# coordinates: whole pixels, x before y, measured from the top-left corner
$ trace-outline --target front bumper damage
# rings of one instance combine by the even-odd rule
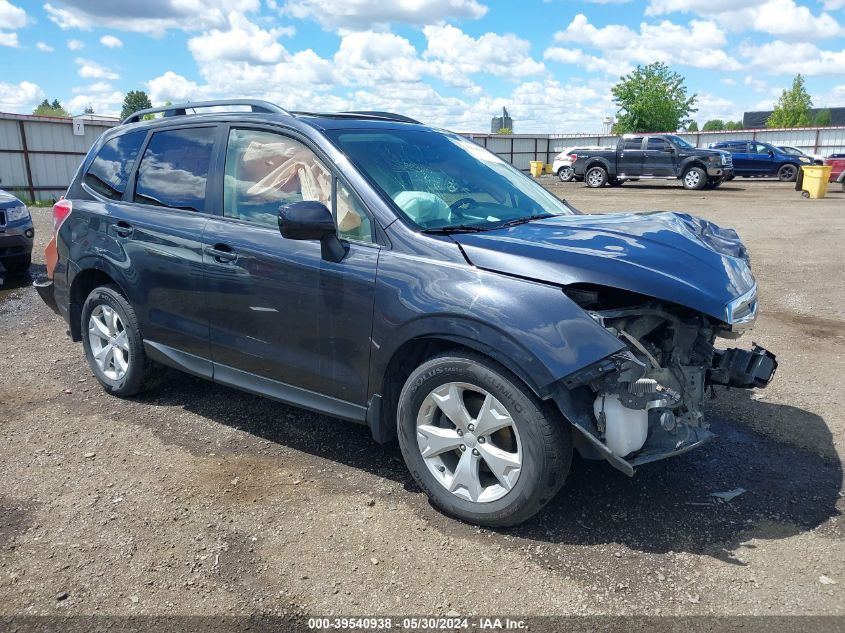
[[[559,382],[554,393],[556,403],[578,432],[575,439],[576,448],[586,457],[603,458],[630,477],[637,466],[681,454],[701,445],[714,437],[702,410],[705,397],[717,385],[739,388],[764,388],[770,383],[777,369],[777,361],[774,354],[755,344],[750,351],[737,348],[716,349],[713,345],[716,335],[732,337],[730,328],[714,328],[712,322],[701,315],[681,317],[659,306],[592,313],[606,328],[628,344],[628,348],[578,371]]]

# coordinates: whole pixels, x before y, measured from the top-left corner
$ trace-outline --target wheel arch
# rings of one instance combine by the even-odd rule
[[[88,295],[96,288],[106,285],[116,285],[124,296],[127,296],[120,283],[116,281],[116,277],[95,264],[77,271],[70,282],[69,298],[69,327],[71,338],[75,343],[81,341],[81,322],[82,308]]]

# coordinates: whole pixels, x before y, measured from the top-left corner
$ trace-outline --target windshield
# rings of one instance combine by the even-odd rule
[[[485,149],[460,136],[428,130],[412,129],[384,130],[328,130],[327,135],[344,153],[397,208],[409,220],[422,229],[469,229],[482,230],[515,221],[552,215],[571,215],[575,211],[535,182]]]
[[[678,146],[684,149],[695,149],[695,146],[691,144],[684,139],[678,136],[672,135],[668,135],[666,138],[668,139]]]
[[[778,148],[785,153],[791,155],[799,156],[802,155],[802,152],[796,148],[787,146],[783,147]]]

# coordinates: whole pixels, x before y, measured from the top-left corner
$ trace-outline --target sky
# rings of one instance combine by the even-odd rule
[[[616,113],[609,90],[637,65],[661,60],[685,77],[689,92],[698,94],[698,125],[711,118],[740,119],[744,111],[769,109],[797,72],[804,74],[815,106],[845,106],[845,0],[351,0],[0,0],[0,111],[29,113],[43,98],[57,99],[74,115],[91,105],[98,114],[117,115],[127,90],[146,90],[154,104],[234,97],[265,98],[289,109],[317,111],[388,110],[462,132],[489,131],[490,121],[505,105],[515,121],[515,133],[600,132],[603,119]]]

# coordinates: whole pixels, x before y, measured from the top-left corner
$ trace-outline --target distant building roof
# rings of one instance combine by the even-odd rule
[[[755,129],[766,128],[766,122],[773,111],[757,111],[755,112],[745,112],[743,118],[743,127],[747,129]],[[829,110],[831,114],[831,126],[845,126],[845,107],[834,107],[832,108],[811,108],[810,113],[811,124],[817,113],[823,110]]]

